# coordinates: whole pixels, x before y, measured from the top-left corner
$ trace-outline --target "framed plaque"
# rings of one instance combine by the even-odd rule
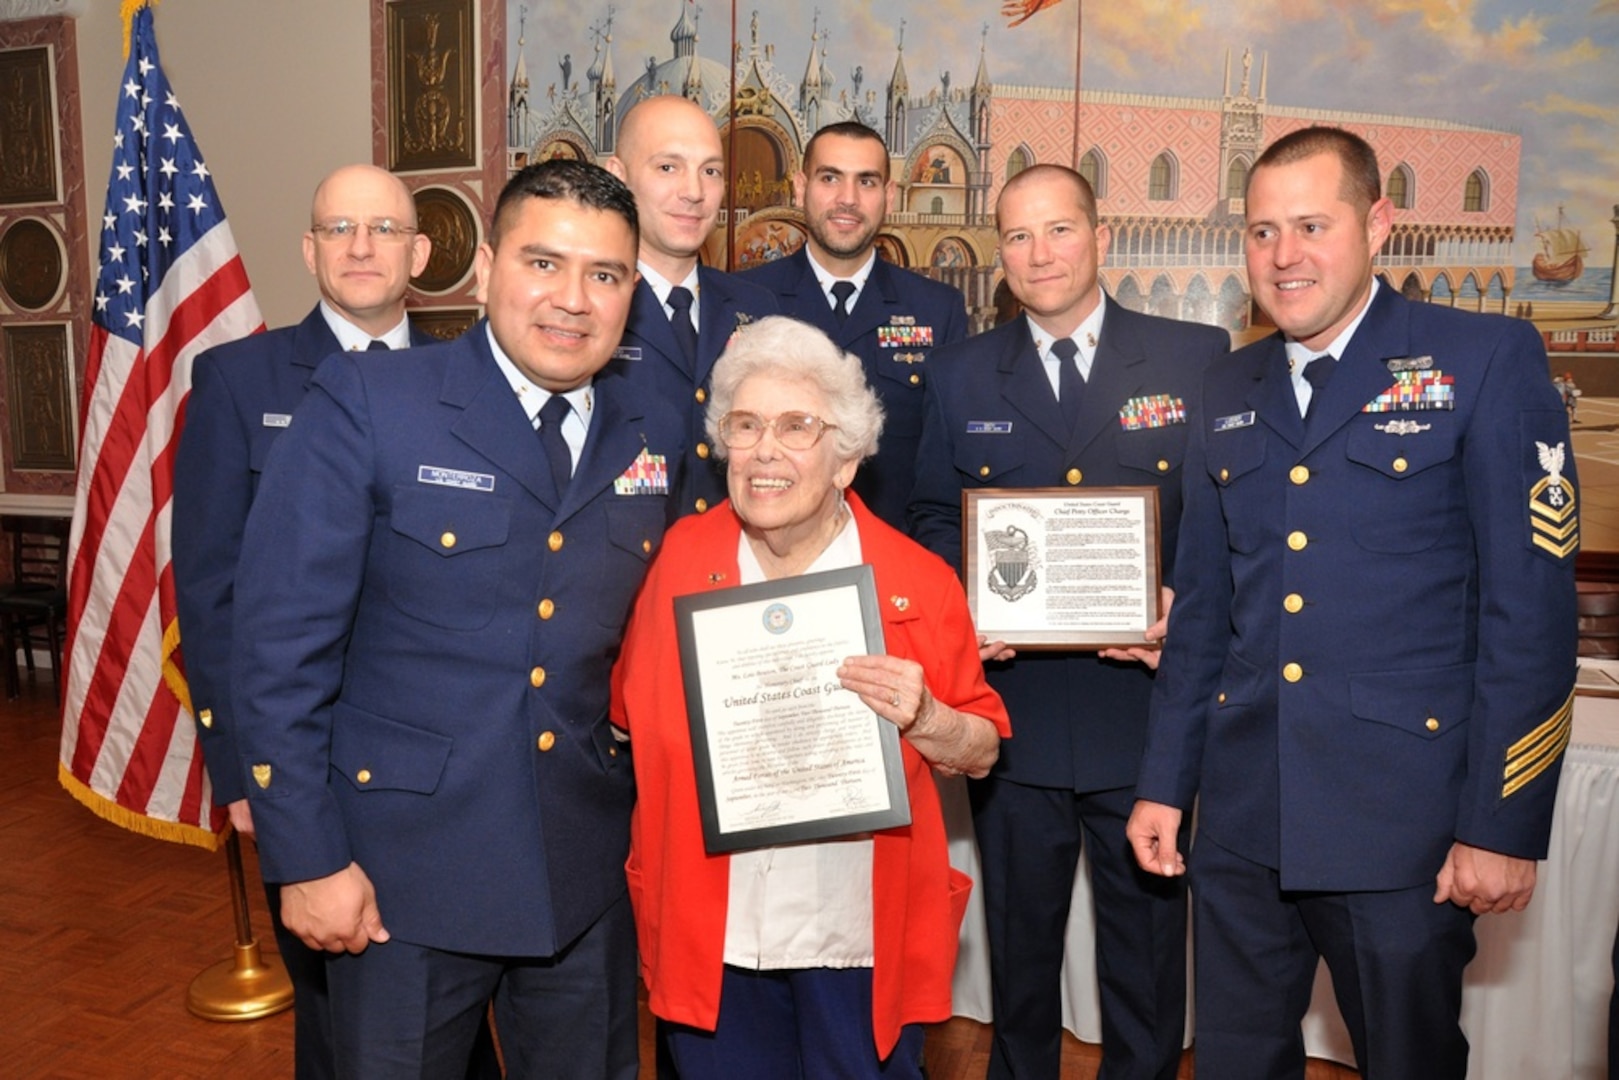
[[[1021,649],[1095,649],[1144,645],[1143,632],[1160,618],[1160,526],[1157,488],[1146,486],[1102,488],[974,489],[963,491],[963,573],[969,605],[978,633]]]
[[[705,847],[713,853],[838,837],[909,824],[910,814],[897,728],[874,713],[853,693],[842,689],[835,672],[847,656],[883,653],[884,643],[873,573],[868,565],[675,598],[674,604]]]

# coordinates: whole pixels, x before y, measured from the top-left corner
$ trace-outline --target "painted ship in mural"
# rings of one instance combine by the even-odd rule
[[[1564,284],[1578,279],[1584,270],[1583,256],[1589,253],[1578,228],[1566,227],[1563,208],[1559,204],[1556,227],[1543,228],[1537,218],[1535,235],[1541,246],[1541,251],[1532,258],[1531,270],[1536,279],[1553,284]]]

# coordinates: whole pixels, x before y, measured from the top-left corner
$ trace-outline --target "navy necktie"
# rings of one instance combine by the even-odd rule
[[[1059,376],[1058,397],[1063,416],[1070,433],[1077,427],[1085,383],[1079,372],[1077,361],[1078,346],[1072,339],[1064,338],[1052,343],[1051,352],[1059,361]]]
[[[572,454],[561,432],[561,426],[571,408],[569,401],[560,394],[554,394],[542,407],[539,414],[540,422],[539,434],[559,499],[566,493],[573,470]]]
[[[684,356],[687,372],[695,372],[697,362],[698,336],[692,317],[691,309],[694,299],[691,292],[683,286],[675,286],[669,291],[668,304],[672,310],[671,327]]]
[[[366,348],[366,351],[389,351],[390,347],[386,342],[380,339],[372,339]]]
[[[1333,373],[1337,360],[1329,354],[1323,354],[1308,361],[1302,372],[1303,378],[1312,386],[1312,395],[1304,416],[1307,421],[1313,413],[1319,396]]]
[[[856,290],[853,282],[844,280],[834,282],[831,291],[835,301],[834,315],[839,325],[843,324],[850,313],[849,306],[849,300]]]

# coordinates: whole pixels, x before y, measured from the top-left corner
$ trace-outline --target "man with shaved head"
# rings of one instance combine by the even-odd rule
[[[301,323],[210,349],[196,358],[174,478],[173,563],[188,682],[214,800],[227,806],[233,826],[250,837],[254,832],[237,751],[237,732],[228,676],[236,569],[243,530],[270,447],[287,426],[321,360],[342,350],[406,348],[433,340],[409,326],[404,305],[409,279],[426,267],[432,244],[419,230],[412,194],[395,175],[368,164],[339,167],[319,183],[313,198],[310,227],[302,241],[304,261],[319,286],[320,302]],[[333,1076],[324,958],[286,930],[279,917],[279,890],[267,889],[279,951],[294,983],[296,1018],[296,1074],[300,1079]]]
[[[719,133],[711,116],[686,98],[667,95],[644,99],[626,113],[618,136],[617,151],[605,165],[634,192],[641,228],[637,267],[640,277],[618,359],[637,377],[646,381],[662,399],[682,409],[689,437],[684,480],[675,496],[680,513],[702,512],[726,497],[724,473],[707,442],[703,419],[710,370],[738,325],[778,311],[774,296],[764,289],[699,263],[702,247],[714,229],[725,194],[725,170]]]

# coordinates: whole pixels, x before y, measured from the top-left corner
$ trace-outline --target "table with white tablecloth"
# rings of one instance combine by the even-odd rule
[[[1599,1080],[1606,1076],[1608,999],[1613,987],[1612,949],[1619,920],[1619,663],[1582,661],[1581,689],[1576,697],[1573,738],[1562,771],[1547,861],[1540,865],[1534,900],[1524,912],[1481,917],[1475,925],[1479,951],[1466,972],[1462,1024],[1471,1044],[1469,1080]],[[1082,871],[1075,882],[1063,974],[1064,1025],[1085,1042],[1101,1042],[1094,948],[1094,914],[1087,874]],[[954,1013],[986,1022],[992,1021],[986,935],[981,897],[975,888],[968,910],[954,982]],[[1303,1026],[1308,1054],[1353,1065],[1353,1054],[1324,966],[1318,971],[1313,1002]],[[958,780],[941,782],[950,831],[952,863],[978,880],[978,863],[965,791]]]

